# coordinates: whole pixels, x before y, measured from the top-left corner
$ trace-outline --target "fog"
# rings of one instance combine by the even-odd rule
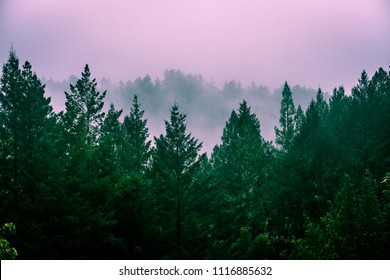
[[[252,112],[256,114],[261,123],[261,133],[265,140],[273,141],[275,137],[274,126],[278,125],[282,86],[285,81],[280,81],[280,86],[272,90],[264,85],[256,85],[253,81],[250,86],[243,87],[240,81],[233,80],[224,82],[223,87],[218,87],[214,82],[206,80],[199,74],[186,74],[179,70],[166,70],[163,74],[163,79],[154,79],[148,75],[132,80],[122,81],[115,83],[108,78],[104,78],[97,82],[100,91],[108,90],[105,101],[105,111],[112,102],[117,110],[123,109],[122,118],[130,112],[134,94],[138,95],[140,104],[145,113],[151,139],[165,133],[165,127],[164,120],[169,120],[170,114],[170,107],[176,102],[179,106],[180,111],[186,115],[187,132],[189,132],[203,143],[202,152],[206,152],[210,155],[214,146],[220,143],[223,130],[232,110],[237,110],[240,102],[245,99],[251,107]],[[69,85],[75,83],[77,76],[71,75],[68,80],[58,81],[43,78],[46,88],[46,94],[51,97],[53,109],[57,112],[65,109],[65,92],[70,90]],[[315,98],[318,89],[308,88],[304,86],[288,84],[293,94],[295,106],[301,105],[304,110],[312,99]],[[325,98],[330,96],[325,92]],[[93,78],[93,69],[90,70]]]

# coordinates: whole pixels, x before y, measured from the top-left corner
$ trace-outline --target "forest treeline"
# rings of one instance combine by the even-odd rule
[[[275,140],[274,126],[278,124],[279,111],[282,94],[283,85],[271,90],[267,86],[258,85],[254,82],[246,86],[235,80],[226,81],[223,85],[218,86],[212,81],[207,80],[201,75],[186,74],[179,70],[165,70],[161,78],[152,79],[149,74],[132,80],[121,81],[116,83],[104,77],[98,81],[97,89],[101,91],[107,90],[103,110],[108,111],[110,103],[114,103],[118,108],[123,110],[120,120],[129,113],[134,92],[138,95],[138,100],[141,104],[148,122],[148,127],[150,135],[159,135],[164,133],[164,127],[161,120],[169,118],[169,110],[173,103],[177,102],[180,106],[180,110],[187,115],[186,123],[189,131],[203,142],[201,152],[207,152],[209,156],[215,144],[219,144],[222,131],[232,109],[236,108],[244,98],[251,106],[251,110],[261,121],[261,129],[263,138],[267,140]],[[75,75],[71,75],[68,79],[60,81],[42,78],[41,80],[45,85],[45,95],[51,97],[51,104],[56,112],[64,110],[66,98],[64,92],[69,90],[69,84],[74,84],[78,79]],[[301,105],[302,109],[306,109],[310,102],[316,95],[316,89],[296,85],[290,86],[292,92],[295,105]],[[329,93],[324,93],[325,100],[330,98]]]
[[[279,124],[275,129],[275,144],[264,139],[261,134],[261,123],[244,99],[227,119],[219,145],[215,146],[210,157],[200,153],[202,143],[187,130],[186,117],[177,103],[172,103],[169,119],[160,122],[165,126],[165,132],[151,141],[144,111],[135,92],[127,116],[111,104],[107,113],[103,109],[106,93],[99,90],[87,64],[81,75],[65,93],[65,109],[57,114],[53,111],[50,98],[45,96],[45,86],[33,71],[28,60],[21,66],[15,51],[11,48],[8,60],[3,66],[0,87],[0,192],[1,258],[41,259],[390,259],[390,74],[380,67],[370,79],[364,70],[351,94],[346,96],[343,87],[335,88],[328,102],[320,88],[306,110],[295,106],[289,84],[285,83],[282,92]]]

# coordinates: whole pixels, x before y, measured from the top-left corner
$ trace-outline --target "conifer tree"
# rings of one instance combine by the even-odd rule
[[[21,70],[19,66],[19,60],[14,50],[11,48],[8,62],[3,67],[3,75],[1,80],[0,111],[1,126],[0,131],[1,135],[0,137],[2,164],[2,179],[14,183],[12,188],[15,192],[15,199],[18,195],[18,192],[23,189],[30,197],[33,201],[38,183],[45,176],[44,168],[48,163],[45,154],[45,147],[49,143],[44,143],[47,139],[46,135],[50,134],[53,123],[53,113],[49,98],[44,97],[44,86],[33,71],[31,64],[26,60]]]
[[[120,139],[120,125],[119,118],[122,113],[122,110],[116,111],[114,105],[110,103],[110,107],[106,116],[103,122],[101,132],[101,136],[99,140],[99,145],[98,149],[99,155],[99,162],[101,165],[100,170],[101,176],[106,176],[113,175],[117,169],[118,159],[118,150]]]
[[[134,95],[132,107],[129,116],[125,116],[123,124],[121,126],[121,164],[122,168],[127,172],[132,172],[143,173],[146,169],[150,159],[150,153],[151,141],[148,141],[149,134],[147,126],[147,121],[144,117],[144,110],[141,110],[137,95]]]
[[[293,139],[295,135],[295,116],[296,112],[295,107],[293,102],[292,93],[286,81],[282,91],[282,99],[281,103],[279,125],[280,123],[280,129],[275,126],[276,140],[276,144],[280,145],[283,152],[289,152],[291,148]]]
[[[32,72],[32,67],[30,63],[26,61],[21,72],[22,76],[23,91],[25,95],[22,105],[24,109],[20,117],[22,125],[22,147],[23,153],[22,157],[24,170],[23,171],[26,176],[25,185],[29,188],[28,192],[32,200],[34,200],[37,184],[42,181],[47,177],[48,156],[49,138],[52,132],[55,122],[53,109],[50,104],[51,99],[44,96],[45,91],[45,87],[38,78],[36,74]]]
[[[104,99],[106,95],[106,91],[102,92],[97,91],[97,83],[95,78],[91,80],[91,76],[88,64],[84,68],[81,78],[77,80],[75,84],[70,86],[70,93],[65,92],[66,98],[66,113],[70,116],[71,120],[70,125],[79,124],[85,127],[83,130],[86,134],[86,138],[85,140],[88,146],[93,146],[96,142],[100,134],[100,130],[105,114],[102,110],[104,103]]]
[[[170,121],[165,121],[166,133],[155,139],[156,146],[154,152],[153,162],[154,186],[157,198],[157,207],[161,209],[160,214],[162,214],[160,222],[162,227],[169,226],[165,230],[175,236],[174,242],[168,237],[172,245],[179,249],[183,244],[183,229],[188,217],[188,211],[189,203],[191,199],[189,195],[193,183],[193,179],[195,172],[199,165],[198,157],[198,153],[201,148],[202,144],[190,134],[186,133],[186,115],[179,112],[178,104],[174,104],[171,108],[171,112]]]
[[[238,114],[233,110],[231,116],[224,129],[222,139],[221,145],[215,147],[211,159],[215,181],[214,183],[217,189],[216,202],[217,208],[216,226],[218,230],[218,236],[222,239],[227,238],[227,232],[233,232],[238,233],[241,226],[250,226],[255,225],[257,228],[265,216],[268,216],[267,208],[264,202],[264,189],[265,169],[267,165],[268,157],[267,155],[268,145],[261,136],[260,123],[255,114],[251,113],[250,108],[245,100],[239,105]],[[229,223],[230,219],[236,221],[234,224]]]
[[[15,185],[20,184],[19,179],[19,159],[20,155],[21,127],[20,117],[22,114],[25,95],[23,91],[23,87],[21,71],[19,65],[19,59],[16,54],[15,50],[11,48],[9,55],[8,61],[3,65],[1,81],[0,108],[1,130],[1,159],[2,179],[13,182],[15,195],[17,195],[16,186]]]
[[[295,119],[295,123],[296,133],[300,133],[299,132],[305,120],[304,112],[303,111],[300,105],[299,105],[297,109]]]
[[[317,92],[316,101],[316,106],[318,110],[318,114],[319,113],[321,118],[325,118],[328,111],[328,105],[324,98],[323,92],[322,91],[320,87]]]

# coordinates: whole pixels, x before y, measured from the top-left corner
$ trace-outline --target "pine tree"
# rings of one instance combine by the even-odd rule
[[[238,169],[239,165],[237,161],[240,159],[238,154],[240,142],[239,138],[238,125],[239,119],[237,113],[233,110],[228,121],[227,121],[221,138],[222,142],[221,145],[215,147],[213,151],[212,158],[213,167],[216,171],[221,168],[224,175],[223,179],[229,192],[235,194],[239,191],[237,187],[236,188],[234,183],[239,179],[236,178],[239,173]]]
[[[97,176],[95,161],[96,145],[101,134],[101,128],[105,114],[102,110],[104,104],[103,100],[107,91],[101,92],[97,91],[97,84],[95,79],[91,79],[91,75],[88,65],[86,65],[81,78],[76,81],[75,84],[70,84],[70,92],[65,92],[66,99],[65,106],[65,112],[60,113],[59,123],[62,130],[60,133],[61,137],[59,140],[59,148],[62,153],[64,170],[66,170],[65,175],[84,180],[89,180]]]
[[[345,95],[345,91],[343,87],[342,86],[337,89],[336,87],[333,91],[333,94],[329,101],[330,118],[331,118],[333,123],[340,123],[342,120],[343,115],[345,115],[347,108],[347,99]]]
[[[297,109],[295,119],[295,123],[296,133],[300,133],[299,132],[305,120],[305,116],[303,111],[300,105],[299,105]]]
[[[366,71],[364,69],[361,74],[359,81],[358,79],[359,84],[352,88],[352,96],[356,102],[363,103],[368,97],[368,93],[369,79]]]
[[[324,98],[323,92],[322,91],[320,87],[317,92],[316,101],[316,105],[319,113],[321,117],[321,118],[325,118],[327,113],[328,113],[328,105]]]
[[[288,153],[290,151],[295,133],[295,116],[296,112],[295,107],[293,101],[292,94],[288,85],[286,81],[282,91],[282,97],[279,122],[280,124],[280,129],[275,126],[276,140],[276,144],[280,145],[283,151]]]
[[[22,137],[23,141],[21,144],[23,152],[23,171],[26,177],[24,184],[29,188],[28,193],[33,201],[38,183],[44,181],[47,177],[48,156],[50,143],[49,137],[52,132],[55,122],[53,109],[50,104],[51,99],[44,96],[45,91],[45,87],[38,78],[36,74],[32,72],[32,67],[30,63],[26,61],[21,72],[22,76],[23,90],[25,97],[22,104],[24,109],[21,116],[22,130]]]
[[[100,134],[100,128],[104,118],[105,113],[102,110],[104,103],[103,101],[106,95],[106,91],[102,92],[97,91],[97,83],[95,78],[91,80],[91,76],[88,63],[84,68],[82,76],[74,85],[70,84],[70,93],[65,92],[66,98],[66,113],[72,118],[71,123],[76,123],[85,126],[86,139],[85,139],[88,146],[93,146],[96,142]]]
[[[22,114],[23,109],[22,105],[25,98],[23,87],[21,71],[19,65],[19,59],[16,54],[15,50],[11,47],[8,60],[3,66],[1,81],[0,108],[1,130],[1,158],[2,180],[8,181],[3,185],[7,185],[11,182],[14,195],[16,201],[18,191],[16,186],[20,184],[19,177],[19,171],[20,143],[22,139],[20,135],[22,131],[20,117]]]
[[[124,121],[121,127],[121,153],[120,151],[121,159],[121,165],[125,172],[131,172],[144,173],[150,160],[150,153],[151,141],[148,141],[149,134],[147,126],[147,120],[143,118],[144,114],[144,110],[141,110],[137,95],[134,95],[132,108],[129,116],[125,116]]]
[[[122,113],[122,110],[117,111],[112,103],[110,107],[102,125],[101,134],[99,141],[98,154],[99,162],[101,165],[99,169],[100,176],[107,176],[112,175],[116,172],[118,163],[118,159],[120,136],[120,125],[119,118]]]
[[[371,80],[371,87],[375,94],[376,95],[372,103],[372,109],[370,111],[371,126],[373,130],[372,133],[371,150],[372,148],[373,161],[377,166],[377,170],[375,171],[375,176],[381,177],[385,173],[390,171],[390,127],[382,124],[390,123],[390,115],[389,111],[390,105],[390,73],[380,68],[374,75]]]
[[[213,168],[214,179],[214,183],[217,193],[215,197],[216,213],[216,225],[218,238],[225,239],[233,232],[238,234],[241,226],[252,226],[257,229],[261,228],[262,221],[269,215],[268,208],[265,203],[264,196],[265,171],[268,164],[268,145],[261,136],[260,123],[255,114],[251,113],[250,108],[245,100],[239,105],[238,114],[233,110],[231,116],[224,129],[222,139],[221,145],[215,147],[211,160]],[[235,223],[231,224],[232,219]]]
[[[189,195],[193,183],[193,179],[195,172],[199,165],[198,157],[198,153],[201,148],[202,144],[196,139],[186,132],[186,115],[179,112],[178,104],[174,104],[171,108],[171,112],[170,121],[165,121],[166,133],[158,138],[154,137],[156,146],[154,152],[153,163],[154,185],[157,198],[157,206],[160,210],[160,221],[162,227],[168,227],[166,231],[176,237],[172,245],[179,249],[184,243],[184,235],[188,241],[189,236],[183,234],[184,225],[188,218],[188,211],[189,203],[191,199]],[[172,240],[168,236],[166,240]]]
[[[8,61],[3,67],[3,75],[1,79],[0,110],[1,128],[0,127],[1,163],[1,180],[5,180],[4,185],[10,187],[16,201],[22,189],[33,201],[38,183],[48,176],[44,171],[47,164],[47,137],[51,132],[54,114],[50,105],[50,98],[44,97],[44,86],[38,78],[36,74],[32,72],[32,65],[26,60],[21,70],[19,66],[19,60],[13,48],[11,48]]]

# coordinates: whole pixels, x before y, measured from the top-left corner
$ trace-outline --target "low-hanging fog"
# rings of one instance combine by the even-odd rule
[[[250,86],[245,87],[237,80],[226,81],[223,87],[219,87],[212,82],[206,80],[200,75],[186,74],[179,70],[166,70],[162,79],[154,79],[148,75],[132,80],[115,83],[105,77],[98,82],[98,88],[102,91],[107,90],[105,102],[105,110],[112,102],[116,109],[123,109],[122,118],[129,113],[132,104],[133,94],[138,95],[141,107],[145,112],[144,116],[148,122],[149,133],[151,138],[165,133],[164,120],[168,120],[170,116],[170,108],[176,101],[181,112],[187,115],[186,123],[188,131],[203,143],[203,151],[210,155],[214,146],[219,143],[223,130],[232,110],[237,110],[240,102],[245,99],[251,107],[252,112],[256,114],[261,123],[261,135],[268,141],[273,141],[275,136],[274,129],[275,125],[279,125],[279,115],[282,86],[285,81],[280,82],[280,87],[273,89],[263,85],[258,85],[253,82]],[[55,81],[51,79],[43,79],[46,84],[46,94],[51,97],[54,110],[58,112],[65,109],[65,91],[69,91],[69,85],[74,84],[78,77],[73,75],[63,81]],[[301,105],[304,110],[315,95],[318,89],[309,88],[302,86],[289,84],[293,94],[295,106]],[[324,97],[328,97],[327,92]]]

